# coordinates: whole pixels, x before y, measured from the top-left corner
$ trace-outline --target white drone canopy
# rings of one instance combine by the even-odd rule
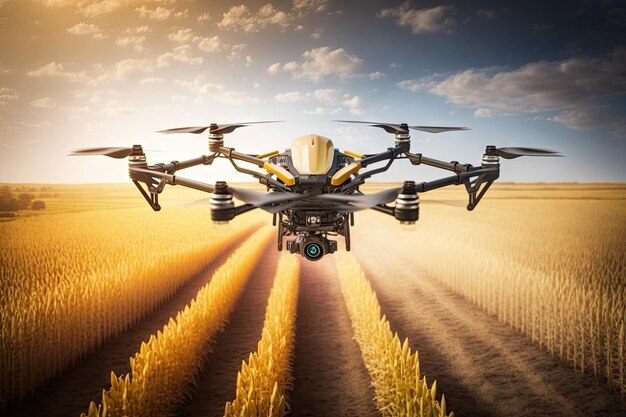
[[[293,164],[298,173],[305,175],[311,175],[326,174],[331,168],[334,156],[334,147],[331,140],[322,136],[314,134],[309,134],[295,139],[291,147],[291,155]]]

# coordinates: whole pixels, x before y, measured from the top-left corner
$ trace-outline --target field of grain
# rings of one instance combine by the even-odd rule
[[[626,186],[622,184],[497,184],[473,212],[467,212],[464,190],[458,187],[421,195],[420,219],[415,226],[399,225],[393,218],[376,212],[357,213],[352,235],[354,253],[337,253],[315,263],[276,251],[270,214],[252,211],[223,226],[212,226],[205,194],[174,188],[158,214],[149,209],[132,185],[46,186],[46,210],[18,212],[18,217],[0,222],[0,312],[3,318],[0,345],[0,412],[13,416],[279,415],[342,416],[395,415],[566,416],[624,416],[626,387]],[[378,184],[363,188],[366,193],[385,186]]]

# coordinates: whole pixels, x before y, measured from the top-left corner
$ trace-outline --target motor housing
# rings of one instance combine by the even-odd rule
[[[222,181],[218,181],[215,185],[215,190],[211,195],[210,203],[211,217],[212,221],[217,224],[224,224],[235,217],[235,211],[233,199],[233,195],[229,193],[226,182]]]
[[[419,197],[417,193],[415,181],[405,181],[401,191],[396,198],[394,212],[394,217],[402,224],[414,224],[419,218]]]

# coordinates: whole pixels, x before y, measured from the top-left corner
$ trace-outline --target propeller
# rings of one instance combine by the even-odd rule
[[[497,155],[505,159],[513,159],[522,156],[543,156],[560,157],[564,156],[555,151],[549,150],[536,148],[516,147],[505,147],[499,148],[487,149],[487,153],[493,152]]]
[[[449,131],[453,131],[470,130],[465,127],[452,127],[430,126],[409,126],[406,124],[398,124],[384,123],[360,121],[340,120],[334,120],[337,122],[350,123],[354,123],[367,124],[374,127],[378,127],[384,129],[386,132],[394,134],[407,134],[410,129],[432,133],[439,133]]]
[[[347,194],[329,193],[316,196],[317,199],[329,200],[345,204],[354,209],[353,211],[367,209],[382,204],[391,202],[395,200],[403,188],[394,188],[371,194]]]
[[[275,213],[285,209],[291,206],[301,199],[309,197],[307,195],[289,192],[275,192],[267,193],[227,186],[227,191],[231,193],[236,198],[248,204],[251,204],[271,213]]]
[[[104,147],[102,148],[85,148],[76,150],[69,155],[72,156],[100,155],[107,156],[113,158],[119,159],[124,158],[128,156],[133,152],[133,148],[119,147]]]
[[[209,129],[209,134],[225,134],[233,132],[237,128],[255,124],[274,123],[281,122],[283,121],[260,121],[256,122],[250,122],[231,124],[224,124],[220,125],[213,123],[209,126],[189,127],[174,128],[158,131],[160,133],[170,134],[177,133],[185,133],[200,134]]]

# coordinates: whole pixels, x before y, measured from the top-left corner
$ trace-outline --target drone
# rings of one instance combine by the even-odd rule
[[[405,123],[399,124],[338,120],[338,122],[367,124],[394,135],[395,145],[380,153],[363,155],[346,150],[338,151],[330,139],[316,134],[310,134],[296,138],[289,149],[261,154],[246,154],[224,145],[224,137],[239,128],[255,124],[272,122],[253,122],[177,128],[159,131],[166,134],[201,134],[208,131],[208,149],[210,154],[188,160],[148,165],[143,146],[91,148],[77,150],[70,155],[103,155],[113,158],[128,158],[129,177],[153,210],[160,211],[159,196],[167,185],[178,185],[210,193],[210,210],[212,222],[226,223],[239,215],[258,208],[273,214],[273,226],[277,226],[277,249],[281,251],[286,237],[293,236],[285,243],[288,252],[302,255],[306,260],[315,261],[337,250],[337,242],[328,236],[344,236],[346,251],[350,250],[350,227],[354,225],[354,212],[370,209],[392,216],[402,224],[414,224],[419,218],[419,194],[451,185],[464,185],[469,197],[467,210],[473,210],[500,174],[500,158],[513,159],[522,156],[563,156],[554,151],[534,148],[486,146],[480,165],[462,164],[456,161],[446,162],[410,152],[410,129],[430,133],[468,130],[464,127],[410,126]],[[425,165],[451,171],[452,175],[429,182],[404,181],[403,186],[365,195],[359,189],[370,177],[388,170],[395,161],[406,159],[413,165]],[[267,193],[231,186],[224,181],[208,184],[176,175],[181,170],[200,165],[210,165],[218,158],[228,159],[236,171],[250,175],[267,187]],[[244,167],[240,162],[256,165],[262,172]],[[244,203],[236,206],[234,199]],[[375,164],[380,166],[365,170]]]

